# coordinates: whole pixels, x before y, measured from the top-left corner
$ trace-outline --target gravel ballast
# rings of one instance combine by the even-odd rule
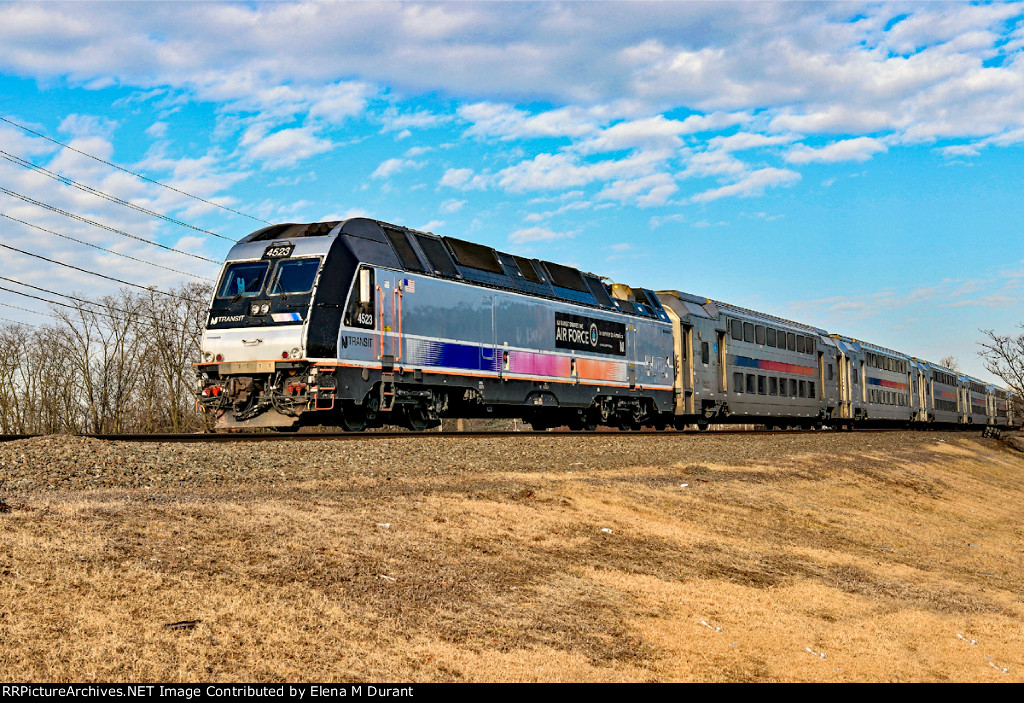
[[[441,475],[483,470],[510,471],[584,470],[633,466],[665,467],[712,463],[783,466],[798,455],[820,455],[823,469],[831,456],[841,457],[861,451],[867,462],[886,462],[886,457],[943,442],[977,437],[978,433],[930,432],[838,433],[826,432],[782,435],[698,435],[631,436],[611,433],[595,436],[453,437],[411,436],[407,438],[258,442],[178,443],[122,442],[58,435],[0,443],[0,492],[65,491],[120,488],[163,488],[255,484],[337,479],[346,476],[383,479],[406,475]]]

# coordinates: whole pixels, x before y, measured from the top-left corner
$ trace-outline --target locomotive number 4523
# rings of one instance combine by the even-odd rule
[[[282,245],[276,244],[268,247],[265,250],[262,257],[264,259],[271,259],[286,258],[290,257],[294,249],[294,244],[284,244]]]

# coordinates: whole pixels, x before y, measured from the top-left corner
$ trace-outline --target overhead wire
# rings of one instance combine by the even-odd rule
[[[123,236],[155,246],[160,248],[204,261],[213,264],[219,264],[220,262],[192,253],[173,248],[123,231],[58,208],[0,186],[0,192],[65,216]]]
[[[0,305],[11,308],[38,315],[42,315],[56,319],[52,314],[25,308],[4,302],[0,302]],[[29,324],[28,322],[23,324]]]
[[[99,312],[92,310],[86,310],[90,314],[95,314],[114,319],[119,319],[106,312],[107,310],[132,317],[148,319],[157,324],[171,328],[178,332],[187,330],[171,325],[152,314],[147,315],[142,312],[127,310],[112,306],[107,306],[102,303],[81,298],[20,281],[0,275],[0,280],[6,281],[54,296],[58,296],[84,304],[100,308],[104,312]],[[77,310],[80,308],[56,301],[51,301],[7,288],[0,285],[0,290],[58,305]]]
[[[72,187],[143,214],[229,241],[234,241],[227,237],[114,196],[45,168],[13,154],[0,150],[0,158],[34,171]],[[267,224],[271,223],[170,186],[65,144],[0,115],[1,121],[69,150],[145,181],[226,211]],[[116,234],[213,264],[220,262],[143,238],[68,211],[0,186],[0,192],[50,211]],[[2,217],[32,228],[121,257],[206,281],[211,279],[131,256],[1,213]],[[145,286],[0,243],[0,247],[61,266],[135,288],[172,297],[183,297],[151,286]],[[101,308],[101,304],[0,276],[4,280],[52,295]],[[4,291],[72,309],[81,309],[74,306],[6,288],[0,287]],[[55,316],[1,302],[5,306],[40,315]],[[108,307],[119,314],[141,317],[140,313]],[[89,310],[90,313],[116,319],[110,314]],[[148,317],[156,323],[167,324],[153,316]]]
[[[75,238],[68,235],[53,231],[40,226],[11,216],[4,213],[0,212],[0,216],[29,227],[81,244],[118,256],[138,262],[143,263],[179,274],[189,276],[201,280],[212,281],[213,279],[192,273],[179,270],[150,261],[144,259],[140,259],[127,254],[103,247],[96,244]]]
[[[0,242],[0,247],[7,249],[61,266],[106,279],[115,282],[148,291],[153,291],[165,295],[174,297],[176,295],[159,289],[154,286],[145,286],[120,279],[59,261],[37,254],[29,252]]]
[[[200,197],[175,188],[133,171],[80,150],[0,115],[0,120],[24,131],[98,162],[143,180],[204,203],[221,209],[268,225],[272,223],[209,200]]]
[[[169,216],[143,207],[73,180],[68,177],[58,174],[27,160],[4,151],[0,149],[0,157],[23,167],[47,176],[64,184],[141,213],[184,227],[228,241],[235,241],[230,238],[185,222]]]
[[[8,292],[17,295],[41,301],[50,305],[54,305],[71,309],[71,310],[80,311],[78,307],[57,301],[49,300],[41,297],[0,286],[0,291]],[[92,310],[87,310],[89,314],[95,315],[115,320],[120,319],[115,316],[108,313]],[[53,314],[49,316],[60,321],[62,320]],[[64,295],[57,293],[50,293],[54,295]]]
[[[30,323],[18,321],[3,317],[0,317],[0,321],[11,323],[17,325],[23,325],[37,329],[41,329],[41,327],[37,325]]]

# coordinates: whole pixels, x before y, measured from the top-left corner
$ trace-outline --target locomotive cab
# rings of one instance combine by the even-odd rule
[[[295,425],[316,386],[316,369],[309,364],[310,332],[324,326],[317,326],[316,304],[323,268],[335,238],[329,234],[337,223],[317,223],[310,225],[278,225],[249,235],[232,248],[215,289],[201,343],[201,361],[197,365],[200,387],[200,405],[216,417],[218,426],[248,425],[286,427]],[[336,266],[330,282],[337,286],[338,271],[354,270],[354,263]],[[312,334],[314,346],[323,335]]]

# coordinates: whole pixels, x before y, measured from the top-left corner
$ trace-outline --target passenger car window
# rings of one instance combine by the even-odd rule
[[[786,333],[787,341],[787,348],[791,351],[796,351],[796,337],[795,333]]]
[[[776,330],[772,328],[766,328],[766,339],[769,346],[775,347],[777,343],[776,342]]]
[[[765,344],[765,327],[761,325],[757,325],[755,328],[755,335],[756,343],[761,345]]]
[[[742,328],[742,321],[734,319],[731,322],[731,335],[733,339],[738,341],[742,341],[743,337]]]
[[[751,323],[743,323],[744,333],[744,341],[751,343],[755,342],[754,331],[754,325]]]

